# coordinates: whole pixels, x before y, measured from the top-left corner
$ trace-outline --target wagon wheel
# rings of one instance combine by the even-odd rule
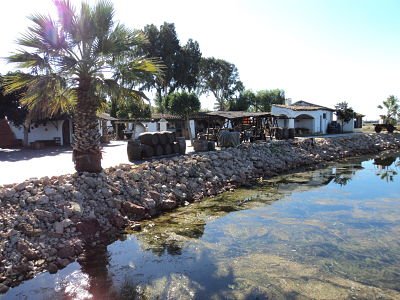
[[[380,133],[382,131],[382,127],[381,126],[377,126],[376,124],[375,128],[375,132],[378,133]]]

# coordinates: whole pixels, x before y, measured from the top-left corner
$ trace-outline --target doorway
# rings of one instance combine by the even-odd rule
[[[68,119],[64,121],[62,127],[63,145],[66,146],[70,146],[71,142],[70,135],[70,119],[69,121]]]

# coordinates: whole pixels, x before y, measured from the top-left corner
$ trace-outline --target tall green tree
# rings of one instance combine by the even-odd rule
[[[355,118],[355,114],[354,110],[350,107],[346,101],[342,101],[344,102],[339,102],[339,103],[335,105],[335,113],[337,117],[337,119],[341,121],[341,130],[343,133],[343,129],[344,123],[347,123]]]
[[[198,42],[189,39],[185,45],[181,46],[174,24],[166,22],[158,28],[153,24],[145,26],[144,31],[148,37],[149,42],[141,53],[149,57],[159,57],[165,66],[163,79],[156,76],[149,76],[143,80],[143,89],[156,91],[156,104],[162,113],[165,109],[163,106],[163,101],[166,96],[178,90],[186,90],[190,92],[197,88],[199,68],[201,53]]]
[[[184,92],[178,93],[173,93],[169,95],[165,98],[165,106],[170,113],[175,114],[182,117],[185,121],[191,142],[192,144],[194,138],[191,133],[190,122],[189,117],[200,110],[201,104],[199,99],[196,94]]]
[[[239,77],[239,72],[235,65],[224,60],[211,57],[212,58],[202,58],[200,65],[200,80],[199,87],[200,93],[207,94],[212,93],[216,100],[215,109],[220,110],[227,110],[229,107],[229,103],[244,90],[244,86]]]
[[[238,97],[233,99],[229,104],[229,109],[227,110],[234,111],[248,111],[253,103],[254,103],[256,95],[250,90],[244,90],[244,91],[240,93]]]
[[[386,113],[385,115],[381,115],[381,117],[386,124],[396,125],[398,119],[400,119],[400,103],[398,98],[393,95],[390,95],[386,100],[382,102],[383,106],[381,105],[378,106],[379,109],[386,109]]]
[[[285,94],[284,90],[278,89],[272,89],[270,90],[266,89],[268,90],[263,90],[257,91],[252,104],[252,110],[257,112],[258,111],[267,112],[271,111],[271,108],[272,104],[285,104]]]
[[[104,101],[104,95],[116,90],[120,93],[137,97],[141,96],[136,91],[127,89],[119,84],[118,80],[112,77],[118,70],[120,63],[132,74],[149,72],[156,73],[160,70],[154,60],[133,56],[134,51],[145,43],[146,39],[140,32],[130,30],[122,25],[114,23],[114,7],[109,1],[100,1],[92,7],[87,3],[82,3],[80,9],[76,10],[68,0],[54,0],[58,13],[58,19],[54,19],[49,16],[41,14],[34,14],[29,18],[33,23],[17,42],[21,48],[8,58],[9,63],[17,63],[19,68],[27,69],[31,73],[19,73],[5,78],[5,90],[9,93],[18,90],[22,87],[26,87],[26,92],[20,102],[27,106],[32,114],[52,115],[70,105],[74,107],[73,121],[74,125],[73,159],[77,171],[101,172],[101,162],[100,137],[96,112]]]

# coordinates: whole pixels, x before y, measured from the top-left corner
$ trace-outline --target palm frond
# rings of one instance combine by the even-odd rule
[[[31,112],[32,116],[51,117],[60,112],[70,111],[76,105],[76,94],[75,90],[69,88],[65,80],[61,77],[55,74],[45,75],[34,75],[22,73],[16,73],[16,74],[4,76],[4,88],[7,93],[23,90],[25,90],[20,100],[20,104],[25,107]]]
[[[45,69],[51,69],[51,67],[46,59],[35,53],[30,53],[26,51],[22,50],[18,50],[18,51],[7,58],[8,62],[11,63],[18,63],[18,67],[23,68],[38,68],[42,70]]]
[[[112,4],[108,1],[103,0],[98,2],[95,6],[92,11],[92,16],[96,37],[100,37],[100,38],[108,36],[113,26],[114,9]]]
[[[74,8],[69,0],[54,0],[54,3],[57,9],[59,20],[60,23],[65,34],[69,34],[72,38],[76,37],[76,15],[75,10]]]
[[[60,34],[58,27],[56,23],[50,16],[46,16],[41,14],[32,14],[29,18],[33,23],[34,21],[34,26],[28,28],[30,33],[25,36],[25,42],[33,41],[34,39],[38,39],[42,44],[41,50],[46,50],[49,52],[62,50],[68,48],[63,34]],[[20,42],[24,43],[24,37]]]

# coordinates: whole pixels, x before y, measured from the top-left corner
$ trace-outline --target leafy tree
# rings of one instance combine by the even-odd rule
[[[116,113],[116,117],[123,119],[145,118],[150,118],[151,116],[151,109],[150,105],[136,99],[130,97],[121,102]]]
[[[216,100],[215,109],[220,110],[225,110],[229,108],[229,104],[240,92],[244,90],[244,85],[239,79],[239,72],[235,65],[224,60],[211,57],[212,58],[202,58],[200,65],[200,80],[199,87],[200,93],[212,93]]]
[[[250,107],[254,102],[256,97],[254,93],[250,90],[244,90],[244,91],[240,93],[238,97],[232,100],[229,104],[229,110],[232,111],[248,111]]]
[[[163,98],[179,89],[191,91],[197,87],[199,68],[201,53],[199,45],[196,41],[189,39],[185,46],[181,46],[173,23],[165,23],[158,29],[154,24],[148,25],[144,28],[144,33],[148,36],[149,42],[141,53],[148,57],[159,57],[165,66],[163,79],[155,76],[149,76],[143,80],[143,89],[149,90],[156,89],[156,103],[162,113],[165,109],[163,106]]]
[[[285,94],[284,90],[278,89],[272,89],[270,90],[262,90],[257,92],[253,101],[252,105],[252,109],[257,112],[258,111],[267,112],[271,111],[271,108],[272,104],[284,104],[285,102]]]
[[[385,124],[390,124],[395,126],[397,122],[398,121],[396,120],[400,118],[400,103],[398,98],[393,95],[390,95],[386,100],[382,102],[383,106],[381,105],[378,106],[379,109],[383,109],[385,108],[387,110],[386,115],[380,115],[383,120]]]
[[[191,133],[189,117],[200,110],[201,104],[199,99],[196,94],[192,93],[180,92],[182,93],[175,93],[168,95],[165,99],[165,106],[167,107],[168,111],[172,113],[180,116],[185,119],[187,125],[187,129],[189,133],[189,137],[192,143],[194,138]]]
[[[4,94],[3,82],[3,78],[0,74],[0,120],[7,117],[8,121],[12,122],[17,126],[23,125],[25,119],[27,114],[28,110],[20,105],[19,101],[22,96],[23,90],[16,91],[8,94]]]
[[[177,62],[176,69],[175,77],[176,81],[176,88],[184,89],[190,92],[194,91],[198,86],[198,82],[200,67],[200,63],[202,54],[198,42],[191,39],[189,39],[187,43],[181,49],[180,55]]]
[[[337,117],[338,120],[341,120],[341,130],[343,133],[343,127],[344,123],[346,123],[350,121],[355,118],[355,113],[353,109],[350,107],[349,107],[347,102],[345,101],[341,102],[339,102],[339,103],[335,105],[335,113]]]
[[[119,80],[111,77],[124,66],[123,74],[131,74],[156,73],[160,70],[154,60],[134,56],[134,50],[142,46],[146,41],[144,36],[140,32],[130,30],[120,24],[115,24],[113,20],[114,12],[112,4],[106,1],[100,1],[93,6],[82,2],[80,10],[76,11],[68,0],[54,0],[58,13],[58,20],[42,14],[34,14],[29,18],[33,23],[17,42],[22,48],[9,57],[8,62],[17,63],[20,68],[28,69],[31,73],[20,73],[5,77],[5,89],[7,93],[16,91],[25,86],[27,91],[21,99],[21,103],[27,106],[31,115],[53,115],[59,111],[63,111],[71,105],[74,109],[73,121],[74,125],[73,159],[77,171],[101,172],[101,163],[100,137],[96,112],[104,102],[104,95],[114,92],[139,98],[141,95],[120,85]]]

